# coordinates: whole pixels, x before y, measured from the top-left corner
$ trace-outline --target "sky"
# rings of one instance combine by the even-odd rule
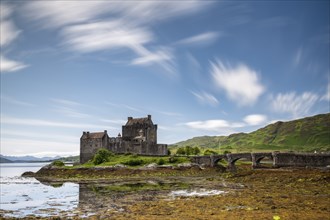
[[[107,130],[110,136],[117,136],[128,117],[145,117],[150,114],[154,123],[158,125],[158,143],[171,144],[197,136],[210,135],[227,135],[239,132],[251,132],[277,120],[285,121],[329,112],[330,93],[329,46],[329,1],[202,1],[196,0],[176,1],[16,1],[1,0],[1,155],[67,156],[79,154],[79,140],[83,131],[93,132]]]

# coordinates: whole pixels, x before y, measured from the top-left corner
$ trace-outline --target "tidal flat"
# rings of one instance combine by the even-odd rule
[[[43,215],[31,214],[23,217],[30,219],[79,219],[83,218],[90,219],[329,219],[330,209],[330,171],[326,169],[263,169],[253,170],[247,165],[240,165],[236,173],[225,172],[216,168],[210,168],[200,169],[196,167],[176,170],[163,168],[154,170],[118,169],[110,173],[104,168],[98,172],[94,171],[90,173],[85,168],[75,173],[73,169],[53,169],[53,175],[41,175],[37,178],[43,183],[60,189],[65,182],[74,182],[79,188],[79,192],[77,204],[69,209],[51,213],[56,206],[43,210]],[[9,212],[1,211],[1,219],[13,219],[18,216],[10,216]],[[47,212],[52,214],[47,216]]]

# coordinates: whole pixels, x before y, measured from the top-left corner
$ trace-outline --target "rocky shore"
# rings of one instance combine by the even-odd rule
[[[330,211],[330,173],[328,169],[269,169],[251,170],[249,166],[241,165],[236,173],[221,172],[213,168],[204,168],[191,164],[177,167],[154,167],[150,168],[144,167],[133,169],[120,166],[115,167],[75,168],[45,167],[33,175],[43,181],[52,181],[58,184],[67,181],[79,183],[79,205],[75,210],[65,211],[55,216],[49,216],[44,219],[79,219],[83,217],[90,219],[323,219],[328,219]],[[31,219],[42,219],[44,217],[26,216]]]

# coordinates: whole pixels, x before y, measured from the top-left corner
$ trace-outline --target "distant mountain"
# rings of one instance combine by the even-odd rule
[[[2,157],[1,155],[0,158],[0,163],[13,163],[13,161],[7,159]]]
[[[223,151],[239,152],[246,151],[265,151],[282,150],[303,151],[307,152],[320,151],[330,151],[330,113],[328,113],[286,122],[279,121],[250,133],[238,133],[227,136],[209,136],[195,137],[191,139],[174,144],[170,147],[197,146],[204,148],[209,148],[220,149]]]
[[[55,160],[61,157],[58,156],[54,157],[44,157],[40,158],[32,156],[10,156],[0,155],[0,157],[11,161],[14,162],[27,162],[48,161]]]

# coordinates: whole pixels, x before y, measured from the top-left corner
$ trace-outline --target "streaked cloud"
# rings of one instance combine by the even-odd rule
[[[302,58],[303,52],[304,51],[300,48],[299,48],[296,53],[294,57],[294,65],[296,66],[300,64]]]
[[[80,103],[68,100],[62,99],[52,99],[52,100],[55,104],[54,108],[53,110],[65,116],[73,118],[87,118],[91,115],[84,113],[81,112],[82,106]]]
[[[310,111],[310,110],[319,99],[318,95],[311,92],[305,92],[301,94],[296,94],[296,92],[290,92],[288,93],[283,93],[285,94],[280,93],[275,96],[276,97],[271,97],[271,109],[276,112],[283,113],[290,113],[294,118],[301,117],[307,115]]]
[[[6,50],[13,42],[19,35],[21,31],[17,29],[14,23],[10,18],[11,15],[13,11],[13,8],[8,5],[4,3],[0,4],[1,9],[0,24],[1,22],[0,29],[0,43],[1,47],[0,64],[0,69],[1,73],[12,72],[14,72],[22,69],[28,66],[24,64],[24,63],[7,58],[4,54]]]
[[[163,68],[168,72],[173,74],[175,72],[172,62],[174,57],[170,52],[163,50],[159,50],[153,51],[147,48],[146,44],[152,42],[156,38],[150,29],[150,25],[156,22],[159,22],[199,11],[211,4],[197,0],[193,0],[188,3],[184,2],[179,2],[145,1],[135,2],[133,7],[131,2],[120,1],[114,2],[100,1],[74,2],[76,1],[62,2],[55,1],[47,2],[30,2],[26,3],[24,10],[27,17],[40,23],[43,28],[51,28],[58,29],[63,40],[64,45],[72,50],[84,53],[106,50],[111,50],[120,48],[129,49],[137,55],[130,63],[134,65],[147,65],[156,64]],[[211,38],[212,32],[198,38]]]
[[[223,132],[224,131],[234,131],[230,129],[232,129],[240,127],[242,127],[245,125],[242,123],[231,123],[225,120],[216,119],[216,120],[195,121],[184,123],[184,125],[191,128],[200,130],[209,131]]]
[[[192,92],[191,90],[191,92],[197,99],[201,104],[205,104],[209,105],[214,106],[218,105],[219,103],[218,99],[211,94],[204,91],[200,92]]]
[[[60,155],[58,154],[65,155],[72,155],[72,150],[76,149],[77,151],[76,150],[74,155],[80,154],[78,153],[79,147],[79,140],[78,138],[76,143],[72,143],[59,141],[44,141],[27,139],[7,138],[2,138],[1,141],[1,146],[9,146],[13,149],[20,149],[19,152],[16,152],[15,155],[41,155],[45,156],[47,154],[45,153],[41,154],[41,152],[44,152],[49,150],[50,149],[57,149],[57,153],[55,153],[55,155]],[[5,148],[1,153],[5,155],[13,155],[13,151],[9,150],[9,148]],[[54,154],[49,155],[54,156]],[[24,148],[21,147],[24,146]]]
[[[14,72],[25,68],[29,65],[27,65],[21,62],[8,59],[5,57],[1,55],[0,58],[0,67],[1,73],[10,72]]]
[[[16,130],[5,129],[1,130],[1,136],[4,137],[12,138],[14,137],[17,139],[30,139],[37,140],[52,141],[56,140],[57,141],[59,140],[71,143],[77,143],[75,142],[79,141],[79,137],[71,136],[67,135],[63,135],[51,133],[47,133],[35,132],[24,130]]]
[[[321,97],[321,101],[328,101],[329,103],[330,99],[330,81],[327,86],[327,88],[325,94]]]
[[[5,4],[0,4],[1,10],[1,18],[0,16],[1,21],[0,30],[1,30],[0,35],[0,43],[1,47],[6,46],[13,42],[19,35],[21,31],[17,29],[17,28],[13,22],[14,21],[10,20],[10,17],[13,11],[13,9],[9,6]]]
[[[12,97],[11,97],[1,94],[1,101],[4,102],[17,105],[22,106],[28,107],[35,106],[34,104],[27,102],[16,99]]]
[[[135,45],[141,45],[151,41],[153,37],[150,31],[145,28],[126,24],[121,21],[116,20],[114,21],[105,21],[90,23],[76,25],[65,27],[61,33],[61,37],[62,36],[66,45],[75,50],[81,52],[92,52],[101,50],[114,49],[122,47],[131,48]]]
[[[253,115],[248,115],[245,117],[244,117],[243,121],[249,125],[252,126],[261,125],[266,123],[267,121],[267,116],[259,114],[251,114]]]
[[[26,118],[21,118],[13,117],[5,115],[1,115],[1,123],[4,124],[24,125],[31,126],[43,126],[56,127],[71,128],[90,129],[90,128],[103,130],[105,126],[104,125],[89,124],[77,123],[60,122],[56,121],[38,119]],[[113,127],[106,126],[107,128],[111,128]]]
[[[204,45],[211,44],[217,40],[217,38],[221,35],[217,32],[207,32],[203,33],[193,36],[180,40],[175,43],[177,45]]]
[[[129,105],[123,104],[113,103],[109,102],[105,102],[105,104],[112,106],[117,108],[126,109],[137,112],[141,113],[145,113],[145,111],[143,111],[143,110]]]
[[[215,63],[211,63],[211,73],[217,87],[225,91],[229,99],[236,102],[239,105],[244,106],[249,105],[253,105],[264,92],[266,88],[260,83],[260,78],[256,72],[256,71],[244,64],[240,64],[233,67],[229,65],[225,65],[219,60]]]

